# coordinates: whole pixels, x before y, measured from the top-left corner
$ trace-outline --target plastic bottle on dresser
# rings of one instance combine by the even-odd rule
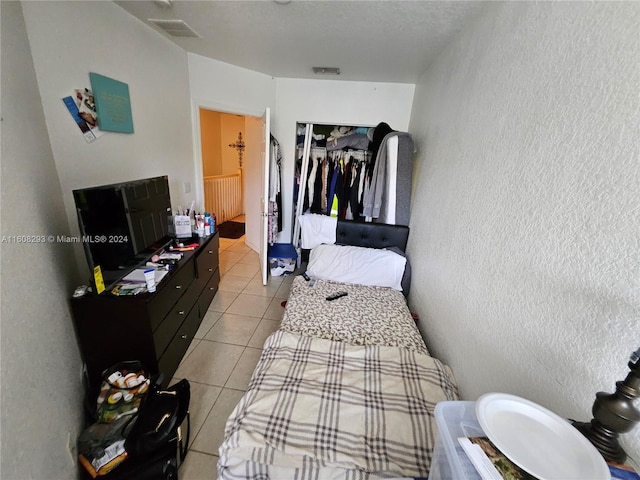
[[[205,236],[208,236],[212,234],[211,225],[211,217],[210,213],[206,212],[204,213],[205,225],[204,229],[205,231]]]
[[[205,222],[204,217],[204,215],[197,214],[196,218],[197,226],[197,233],[199,237],[203,237],[205,236],[204,229]]]

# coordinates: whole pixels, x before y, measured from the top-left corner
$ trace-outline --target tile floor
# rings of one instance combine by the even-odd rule
[[[279,326],[284,310],[280,303],[287,298],[294,276],[278,277],[269,277],[267,286],[262,286],[258,254],[245,245],[244,236],[237,240],[221,238],[219,255],[221,279],[218,290],[198,331],[171,383],[186,377],[191,384],[191,437],[189,453],[179,471],[179,480],[217,479],[218,448],[223,440],[225,422],[246,389],[252,372],[259,358],[264,340]]]

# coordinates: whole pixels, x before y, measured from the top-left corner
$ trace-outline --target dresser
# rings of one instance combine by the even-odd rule
[[[217,232],[211,236],[201,239],[198,247],[192,251],[185,252],[182,258],[157,286],[155,293],[145,293],[134,296],[115,296],[105,290],[101,295],[91,294],[70,300],[75,331],[85,368],[85,375],[89,390],[94,391],[100,386],[102,371],[122,361],[140,360],[151,375],[163,373],[163,386],[167,386],[195,335],[218,288],[220,278],[218,253],[219,247],[219,236]]]

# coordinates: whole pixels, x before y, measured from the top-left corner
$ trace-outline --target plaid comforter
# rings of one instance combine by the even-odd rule
[[[295,334],[279,330],[268,339],[247,391],[227,421],[224,441],[219,451],[218,473],[220,479],[370,479],[386,477],[427,476],[433,451],[435,434],[434,407],[437,402],[457,399],[456,387],[447,369],[436,359],[406,348],[374,345],[358,346]]]

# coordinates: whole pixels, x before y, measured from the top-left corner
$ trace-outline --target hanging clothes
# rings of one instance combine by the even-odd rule
[[[411,184],[413,155],[415,147],[410,134],[403,132],[391,132],[386,135],[382,141],[379,148],[370,180],[369,187],[365,189],[363,205],[363,214],[382,223],[390,223],[400,225],[409,225],[410,213]]]
[[[322,207],[323,181],[322,177],[323,171],[323,164],[326,159],[327,153],[325,147],[315,147],[310,150],[308,161],[308,166],[305,179],[296,178],[297,183],[304,182],[305,190],[302,206],[302,212],[323,213]],[[297,164],[302,165],[303,161],[302,155],[297,159]],[[298,155],[305,154],[300,149]]]
[[[371,141],[369,144],[368,149],[371,153],[372,157],[372,161],[368,167],[367,172],[369,179],[371,179],[373,175],[373,171],[375,167],[375,163],[377,162],[377,158],[378,152],[383,141],[386,136],[395,131],[386,123],[381,121],[375,128],[371,136]]]
[[[319,162],[319,158],[311,156],[310,161],[310,170],[309,175],[307,181],[307,200],[310,210],[312,207],[315,190],[315,179]]]
[[[345,219],[350,220],[359,219],[359,210],[358,205],[359,201],[358,197],[359,181],[362,163],[357,161],[352,162],[349,189],[347,210],[345,215]]]
[[[322,193],[320,197],[321,198],[320,211],[319,213],[324,213],[327,209],[327,194],[326,194],[328,186],[328,181],[329,163],[326,157],[322,163],[321,179],[322,183],[321,182]]]
[[[367,165],[371,157],[367,151],[352,150],[346,151],[332,151],[328,152],[324,149],[314,148],[309,157],[307,175],[305,179],[306,192],[303,201],[303,212],[331,215],[333,209],[333,215],[341,219],[361,220],[360,216],[362,199],[362,183],[360,179],[364,178]]]
[[[343,188],[341,197],[340,206],[339,217],[343,219],[347,219],[347,212],[349,204],[351,188],[352,170],[353,165],[355,162],[352,156],[348,156],[344,167],[343,184]]]
[[[270,158],[271,158],[269,174],[269,195],[268,214],[267,237],[268,242],[271,246],[276,242],[278,234],[282,231],[282,218],[280,214],[282,210],[281,185],[282,183],[282,158],[280,146],[275,137],[270,136]]]
[[[323,164],[324,160],[318,156],[317,160],[317,166],[315,174],[313,179],[314,187],[314,192],[310,209],[311,213],[315,213],[318,214],[322,213],[322,209],[321,205],[324,192],[322,188],[323,182]]]
[[[303,152],[304,135],[299,136],[299,157],[296,165],[305,165],[301,178],[296,177],[295,193],[297,186],[306,191],[299,205],[301,212],[322,214],[354,221],[374,221],[384,223],[408,225],[410,214],[411,177],[413,142],[408,133],[394,131],[389,124],[382,122],[375,127],[345,128],[322,125],[314,125],[312,130],[311,147],[307,152],[308,158],[302,158]]]
[[[340,160],[334,161],[334,165],[332,175],[330,186],[327,198],[327,214],[331,216],[337,216],[339,211],[338,200],[338,192],[340,183],[339,178],[341,177],[341,173]]]

